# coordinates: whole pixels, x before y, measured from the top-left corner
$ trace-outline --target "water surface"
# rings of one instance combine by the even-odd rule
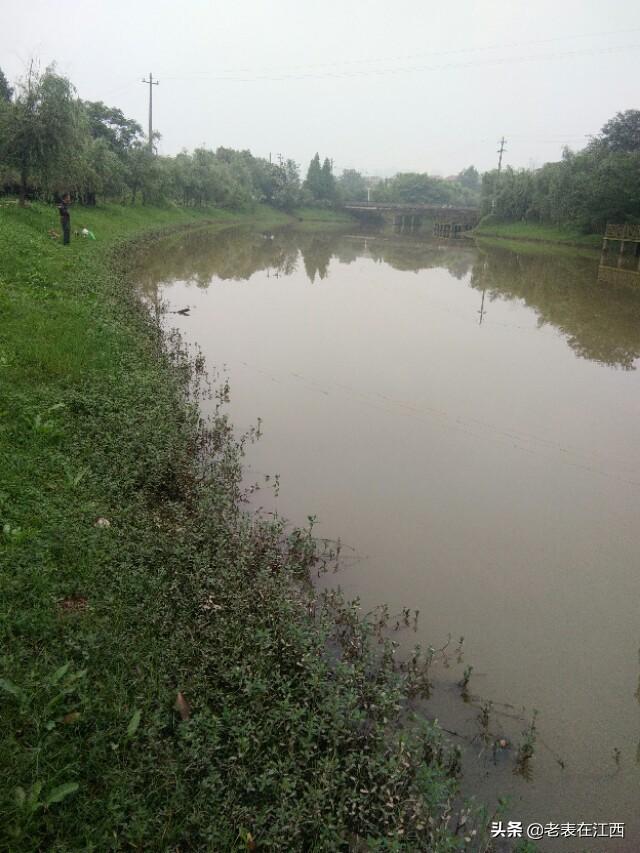
[[[384,234],[301,232],[285,228],[272,234],[239,230],[181,236],[159,250],[142,275],[149,292],[167,299],[173,311],[190,306],[190,316],[170,315],[170,322],[201,347],[210,366],[226,367],[232,388],[231,417],[240,431],[261,420],[263,437],[247,454],[248,475],[258,481],[266,474],[280,474],[279,497],[264,495],[265,505],[299,524],[316,515],[319,535],[345,542],[346,567],[335,581],[367,608],[386,601],[394,612],[406,606],[420,610],[419,630],[403,639],[441,646],[450,635],[465,637],[465,664],[438,672],[439,686],[428,708],[467,745],[468,784],[490,803],[500,793],[512,796],[507,817],[520,821],[627,821],[627,842],[572,842],[567,849],[640,850],[638,809],[640,745],[639,673],[640,424],[640,288],[603,276],[595,256],[532,249],[522,252],[459,241],[447,243]],[[513,755],[500,755],[497,768],[478,739],[478,704],[493,700],[492,731],[516,742],[533,708],[539,709],[539,740],[530,781],[512,774]],[[456,683],[466,663],[475,667],[470,686],[476,702],[462,703]]]

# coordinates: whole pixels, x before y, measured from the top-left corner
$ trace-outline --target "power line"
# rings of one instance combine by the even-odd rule
[[[259,74],[249,77],[225,76],[219,72],[192,72],[181,75],[165,75],[166,80],[192,80],[196,79],[226,82],[248,83],[253,82],[273,82],[290,80],[337,79],[404,74],[424,71],[496,66],[542,60],[546,61],[572,57],[599,55],[639,49],[639,44],[628,44],[602,48],[595,48],[536,55],[495,58],[457,63],[448,63],[437,65],[419,65],[397,68],[389,68],[298,74],[284,74],[273,76]]]
[[[414,66],[405,68],[389,69],[373,69],[362,71],[296,75],[241,77],[215,76],[201,76],[199,80],[239,83],[268,82],[277,82],[290,80],[337,79],[393,75],[412,73],[423,71],[439,71],[443,70],[508,65],[541,60],[549,61],[571,57],[588,56],[611,53],[629,50],[636,50],[640,49],[640,44],[628,44],[609,48],[568,51],[561,53],[499,58],[461,63],[450,63],[426,66]],[[165,76],[166,80],[178,80],[193,79],[184,76]]]
[[[220,69],[216,74],[239,74],[243,73],[258,74],[319,68],[354,65],[395,62],[405,62],[410,60],[433,56],[444,56],[503,49],[518,48],[580,39],[599,38],[618,35],[628,35],[640,32],[640,28],[627,28],[629,29],[576,34],[571,34],[550,38],[484,45],[440,51],[430,51],[392,57],[377,57],[370,59],[358,59],[336,60],[329,62],[280,66],[272,66],[268,68],[245,67],[226,69]],[[193,71],[185,73],[179,77],[165,75],[166,79],[183,79],[187,76],[211,75],[212,71]]]

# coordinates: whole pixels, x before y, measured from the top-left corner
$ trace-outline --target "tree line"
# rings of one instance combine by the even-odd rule
[[[12,87],[0,69],[0,191],[18,194],[23,204],[28,197],[50,200],[66,191],[88,206],[100,199],[157,204],[172,201],[187,206],[213,205],[238,209],[261,201],[284,211],[307,205],[333,207],[343,203],[367,200],[371,186],[357,169],[345,169],[339,178],[334,175],[332,159],[313,156],[304,181],[298,166],[292,159],[277,158],[276,162],[224,147],[213,150],[203,147],[168,157],[155,154],[156,133],[150,145],[140,124],[117,108],[79,98],[71,82],[50,66],[43,73],[31,69],[26,78]],[[372,198],[380,200],[417,201],[479,201],[479,175],[472,166],[456,185],[426,175],[400,176],[374,186]]]
[[[383,181],[374,188],[370,197],[375,201],[414,204],[437,204],[459,206],[478,206],[480,201],[481,177],[475,166],[470,166],[456,176],[442,178],[424,173],[400,173],[389,179]]]
[[[339,186],[328,158],[320,167],[318,154],[311,163],[307,180],[301,181],[298,165],[292,160],[280,158],[275,163],[250,153],[221,147],[214,151],[204,147],[172,156],[158,156],[154,150],[160,134],[154,134],[151,146],[138,121],[125,116],[121,110],[103,103],[80,100],[70,81],[51,66],[41,73],[33,70],[13,88],[0,69],[0,191],[18,194],[23,203],[27,198],[50,200],[68,190],[77,200],[90,205],[101,199],[159,204],[171,201],[188,206],[213,205],[238,209],[261,201],[281,209],[291,209],[307,204],[336,204],[339,200]]]
[[[607,222],[640,222],[640,110],[628,110],[619,113],[605,124],[599,134],[591,139],[584,149],[577,153],[565,147],[561,161],[548,163],[539,169],[515,170],[509,167],[499,174],[497,170],[485,173],[482,177],[482,213],[493,213],[499,220],[532,222],[575,227],[586,233],[602,231]]]
[[[171,156],[157,155],[154,147],[159,135],[149,142],[139,123],[104,103],[80,100],[71,82],[50,66],[43,72],[31,70],[24,80],[12,87],[0,69],[0,191],[18,194],[23,203],[28,197],[51,200],[65,190],[89,206],[100,199],[159,204],[173,202],[188,206],[214,206],[240,208],[262,202],[283,210],[309,205],[332,207],[348,202],[367,201],[481,207],[482,214],[493,214],[501,221],[520,221],[572,225],[586,232],[602,230],[607,221],[640,221],[640,110],[629,110],[612,118],[581,152],[565,149],[561,160],[536,169],[491,170],[481,175],[473,165],[446,179],[424,173],[400,173],[374,184],[355,169],[345,169],[339,177],[334,176],[332,159],[314,156],[303,181],[297,162],[279,156],[276,162],[224,147],[213,150],[203,147]]]

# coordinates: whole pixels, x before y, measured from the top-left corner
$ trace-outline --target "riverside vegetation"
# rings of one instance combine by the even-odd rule
[[[473,165],[446,179],[425,173],[399,173],[388,179],[367,179],[353,168],[335,177],[331,158],[315,155],[309,163],[305,181],[301,180],[299,164],[278,154],[278,162],[221,146],[213,151],[202,147],[172,156],[156,156],[154,145],[161,135],[146,140],[141,126],[117,108],[79,99],[71,82],[50,66],[43,73],[32,67],[26,79],[12,87],[0,69],[0,191],[19,193],[21,198],[51,200],[66,190],[89,205],[106,200],[151,204],[179,203],[186,207],[216,206],[227,209],[241,209],[261,203],[289,212],[304,205],[331,208],[346,202],[370,200],[406,204],[468,205],[479,207],[483,216],[492,215],[480,229],[495,236],[595,245],[607,222],[640,222],[640,109],[616,113],[580,152],[565,147],[561,161],[546,163],[541,168],[490,170],[481,175]]]
[[[459,755],[432,724],[411,715],[411,698],[428,690],[429,653],[415,652],[408,667],[395,663],[393,642],[378,635],[375,621],[336,594],[317,597],[305,579],[318,556],[311,529],[290,531],[277,519],[269,521],[246,513],[241,482],[243,446],[253,436],[235,437],[223,409],[229,388],[220,387],[213,419],[204,424],[190,390],[201,379],[199,358],[190,360],[178,338],[162,336],[135,293],[128,273],[135,257],[163,233],[188,226],[224,227],[234,219],[225,212],[112,207],[92,209],[89,223],[99,242],[77,240],[65,248],[47,236],[52,209],[10,205],[0,208],[0,377],[1,651],[0,846],[8,851],[141,849],[242,850],[489,850],[486,814],[462,807],[459,797]],[[259,208],[246,222],[281,222],[284,215]]]
[[[148,141],[139,123],[125,116],[118,108],[79,99],[71,82],[50,66],[42,72],[32,66],[25,80],[11,86],[0,69],[0,191],[18,193],[23,202],[26,198],[49,200],[66,191],[90,205],[106,200],[151,204],[178,202],[187,208],[214,205],[228,209],[238,209],[261,202],[286,212],[307,205],[330,209],[343,202],[367,200],[369,184],[358,170],[347,169],[338,177],[334,176],[332,159],[315,154],[309,164],[305,180],[301,180],[299,164],[278,154],[277,162],[220,146],[215,151],[202,147],[172,156],[156,155],[155,146],[161,134]],[[481,177],[471,166],[451,181],[424,174],[404,174],[378,184],[373,195],[378,200],[447,203],[478,203]]]
[[[497,215],[489,214],[484,217],[472,233],[477,237],[497,237],[515,242],[521,241],[536,243],[550,243],[571,246],[574,250],[571,255],[574,256],[576,249],[600,251],[602,243],[602,234],[586,233],[575,226],[544,224],[532,221],[500,219]]]

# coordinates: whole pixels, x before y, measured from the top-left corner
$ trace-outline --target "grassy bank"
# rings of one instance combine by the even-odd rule
[[[203,425],[187,394],[198,373],[175,341],[162,341],[126,277],[136,250],[154,243],[149,231],[202,226],[221,228],[238,221],[278,225],[284,215],[262,209],[245,218],[224,213],[113,207],[74,212],[73,227],[85,223],[99,239],[74,241],[66,248],[46,235],[57,214],[39,205],[23,211],[12,205],[0,208],[0,714],[1,720],[0,849],[13,851],[196,850],[430,850],[487,849],[468,821],[460,831],[452,807],[457,788],[458,755],[444,744],[434,726],[406,721],[407,698],[429,693],[429,656],[417,655],[402,667],[395,665],[392,645],[383,639],[384,613],[365,621],[336,595],[318,599],[299,582],[317,557],[309,531],[292,532],[244,513],[240,482],[243,441],[235,438],[221,408],[209,425]],[[229,389],[219,389],[221,407]]]
[[[515,222],[501,222],[490,216],[484,218],[473,232],[474,236],[487,236],[518,241],[525,241],[561,244],[585,248],[600,249],[602,242],[602,236],[595,234],[585,234],[576,229],[531,223]]]
[[[546,258],[554,257],[559,258],[575,259],[579,257],[586,258],[595,263],[598,259],[598,251],[593,247],[556,242],[548,242],[520,239],[511,239],[504,237],[477,235],[473,242],[479,248],[491,248],[530,257],[535,256]]]

